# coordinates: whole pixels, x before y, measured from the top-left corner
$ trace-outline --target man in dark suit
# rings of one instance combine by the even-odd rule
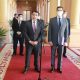
[[[50,19],[49,25],[48,38],[49,43],[51,47],[51,71],[52,73],[55,69],[55,58],[56,50],[57,48],[58,60],[57,69],[61,74],[62,72],[62,60],[63,46],[63,45],[68,43],[66,43],[67,37],[67,31],[66,22],[64,18],[62,17],[63,11],[63,7],[59,6],[58,8],[57,6],[57,16],[53,18]],[[63,34],[66,33],[65,35]]]
[[[26,53],[25,66],[24,72],[25,74],[28,70],[30,65],[30,57],[33,50],[34,53],[34,63],[35,69],[38,73],[39,71],[39,67],[38,63],[39,51],[41,47],[40,47],[42,39],[43,31],[44,23],[36,18],[38,17],[38,16],[36,11],[35,10],[32,14],[32,19],[26,22],[25,28],[24,29],[24,33],[26,45]]]
[[[13,56],[16,55],[17,45],[19,40],[20,46],[20,53],[19,53],[22,57],[23,55],[23,44],[24,40],[23,33],[24,21],[23,23],[21,17],[22,19],[22,15],[14,14],[13,22],[12,26],[13,32]]]
[[[70,36],[70,20],[67,16],[68,13],[65,11],[64,10],[63,16],[66,20],[67,25],[68,27],[67,26],[68,30],[68,35],[67,33],[68,37],[67,35],[68,39],[67,37],[68,40]],[[66,54],[66,50],[68,45],[66,45],[64,46],[63,57],[67,58]],[[68,41],[70,40],[66,41],[69,43]]]

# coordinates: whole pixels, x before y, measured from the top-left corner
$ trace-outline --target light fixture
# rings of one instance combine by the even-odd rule
[[[26,0],[26,4],[28,4],[28,0]]]

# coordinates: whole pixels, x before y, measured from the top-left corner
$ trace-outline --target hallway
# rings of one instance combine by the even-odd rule
[[[27,75],[22,74],[22,71],[24,67],[24,63],[25,55],[24,56],[19,56],[19,51],[17,51],[17,55],[13,57],[12,56],[13,52],[12,35],[13,37],[12,25],[12,21],[15,13],[24,15],[23,16],[23,19],[24,21],[32,19],[31,18],[31,13],[34,11],[38,11],[42,20],[44,20],[45,26],[44,33],[45,31],[45,38],[44,43],[46,51],[45,55],[43,51],[43,53],[42,71],[41,75],[42,80],[80,80],[80,8],[80,0],[0,0],[0,80],[37,80],[38,78],[38,72],[37,74],[34,70],[33,61],[33,54],[31,57],[31,62],[30,66],[31,66],[30,70]],[[57,6],[62,6],[64,10],[66,10],[68,13],[68,18],[70,18],[70,25],[71,33],[69,38],[68,43],[69,44],[67,48],[67,58],[63,58],[63,73],[61,74],[57,73],[56,69],[54,73],[50,73],[49,71],[50,67],[50,48],[48,42],[48,26],[50,18],[52,18],[56,16],[56,10]],[[19,49],[19,44],[18,47]],[[16,59],[17,61],[14,60]],[[25,54],[25,50],[24,53]]]
[[[8,36],[5,36],[4,41],[3,43],[0,42],[0,44],[10,43],[13,41],[11,41],[12,35],[12,30],[11,26],[12,22],[11,22],[15,13],[22,14],[23,14],[24,20],[29,20],[31,17],[31,12],[34,11],[38,11],[40,14],[41,19],[43,19],[45,23],[45,25],[49,23],[49,19],[55,16],[56,16],[56,7],[60,5],[63,6],[64,10],[66,10],[68,13],[68,17],[70,18],[71,22],[71,33],[69,41],[69,46],[72,47],[80,47],[80,38],[77,37],[80,37],[80,19],[79,14],[80,16],[79,12],[80,13],[79,5],[80,1],[79,3],[80,0],[75,0],[77,1],[71,0],[0,0],[0,6],[1,4],[0,9],[1,10],[0,17],[0,27],[5,29],[9,31],[7,33],[6,35]],[[45,30],[46,34],[45,41],[47,44],[48,32],[48,26],[46,26]],[[76,41],[75,39],[77,39],[77,43]]]

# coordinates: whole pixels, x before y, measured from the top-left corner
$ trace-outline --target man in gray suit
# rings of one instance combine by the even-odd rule
[[[70,28],[70,19],[68,17],[68,12],[64,11],[63,14],[63,16],[66,20],[67,25],[68,27],[67,26],[68,30],[68,35],[67,33],[68,37],[67,39],[69,40],[67,40],[68,44],[69,44],[70,32],[71,31]],[[67,58],[66,53],[67,47],[68,45],[66,45],[65,47],[64,45],[63,56],[65,58]]]
[[[48,34],[48,40],[51,47],[51,71],[52,73],[55,69],[55,60],[56,48],[57,50],[58,57],[58,61],[57,68],[58,72],[62,73],[62,57],[63,49],[63,45],[64,45],[68,44],[66,43],[67,39],[67,25],[65,20],[62,16],[63,12],[63,7],[59,6],[57,8],[57,16],[53,18],[50,19],[49,26],[49,27],[48,31],[49,29]]]
[[[41,44],[43,33],[44,22],[40,20],[37,19],[38,15],[38,14],[35,10],[32,14],[32,19],[24,23],[27,23],[25,25],[24,32],[26,47],[26,53],[25,66],[24,72],[25,74],[28,70],[30,65],[30,57],[33,50],[34,54],[34,63],[35,69],[38,73],[40,71],[39,68],[38,63],[39,51],[41,47],[40,44],[41,46]]]

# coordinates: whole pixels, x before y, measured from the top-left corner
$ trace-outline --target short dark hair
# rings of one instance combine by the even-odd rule
[[[18,14],[18,16],[21,16],[23,14]]]
[[[33,14],[34,12],[38,13],[39,16],[39,12],[37,11],[32,11]]]
[[[58,6],[56,10],[58,11],[59,7],[60,8],[64,9],[63,8],[62,6]]]
[[[63,12],[65,13],[68,12],[64,10]]]
[[[16,16],[18,14],[16,13],[13,15]]]

